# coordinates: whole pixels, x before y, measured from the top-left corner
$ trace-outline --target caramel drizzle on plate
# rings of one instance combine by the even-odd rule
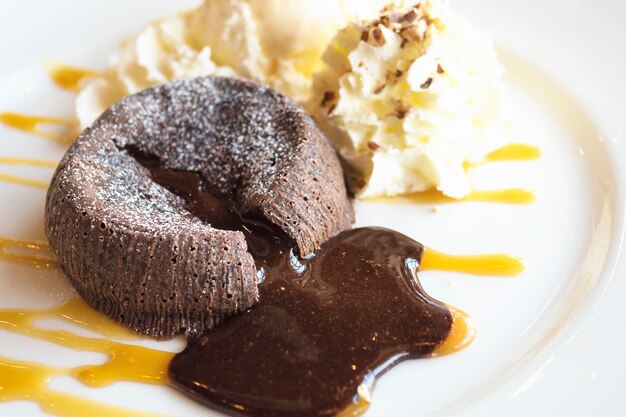
[[[352,403],[337,415],[336,417],[358,417],[364,415],[370,407],[370,402],[369,398],[364,398],[358,395],[356,402]]]
[[[64,143],[68,143],[78,132],[78,124],[76,120],[47,116],[40,116],[28,115],[11,112],[0,113],[0,124],[32,134],[46,139]],[[46,70],[51,80],[59,87],[73,92],[77,92],[90,80],[100,75],[98,71],[83,69],[51,61],[44,64]],[[52,132],[42,127],[47,125],[62,127],[63,133]]]
[[[492,151],[482,161],[476,162],[467,162],[463,165],[466,171],[473,168],[479,167],[486,164],[500,162],[531,161],[539,159],[541,157],[542,153],[540,148],[533,145],[521,143],[510,143]]]
[[[50,78],[58,87],[76,93],[87,83],[94,78],[102,74],[98,71],[97,71],[70,66],[54,61],[46,61],[44,66]]]
[[[36,116],[10,112],[0,113],[0,124],[31,134],[41,137],[45,139],[67,144],[75,136],[78,131],[78,124],[76,120],[47,116]],[[54,126],[61,129],[62,133],[55,132],[42,128],[45,126]]]
[[[92,309],[81,298],[73,298],[55,308],[29,310],[17,309],[13,310],[9,309],[0,310],[0,329],[10,331],[29,336],[75,350],[103,353],[110,357],[106,364],[82,366],[64,371],[64,375],[71,375],[86,385],[97,387],[103,387],[119,381],[129,381],[153,384],[161,384],[167,381],[167,365],[173,355],[172,353],[118,342],[103,338],[86,337],[62,330],[51,330],[38,327],[33,324],[37,319],[54,318],[64,320],[109,337],[125,340],[137,340],[137,336]]]
[[[509,189],[485,190],[473,190],[467,195],[461,198],[455,198],[449,197],[437,190],[433,189],[427,191],[414,193],[391,197],[376,197],[365,200],[369,201],[402,204],[448,204],[453,203],[478,202],[523,205],[535,202],[536,198],[533,192],[525,189],[517,188],[511,188]]]
[[[4,157],[0,156],[0,165],[23,165],[35,167],[48,168],[56,168],[58,164],[57,162],[46,160],[25,158],[11,157]]]
[[[25,401],[35,402],[44,412],[54,415],[69,417],[108,417],[112,416],[129,417],[165,417],[164,415],[137,411],[122,407],[115,406],[88,399],[75,395],[57,391],[48,388],[48,383],[52,378],[66,375],[66,369],[29,362],[12,360],[0,356],[0,402]]]
[[[518,276],[525,270],[524,261],[518,257],[505,254],[462,255],[454,255],[441,252],[425,247],[420,266],[420,271],[429,270],[437,270],[457,272],[474,275],[507,277]]]
[[[541,150],[539,147],[527,144],[519,143],[511,143],[493,151],[486,156],[485,161],[488,162],[511,161],[525,161],[536,160],[541,157]]]
[[[48,188],[48,183],[46,182],[13,175],[8,174],[0,173],[0,181],[13,184],[34,188],[45,190]]]
[[[60,376],[72,376],[87,386],[102,387],[121,381],[128,381],[151,384],[163,384],[167,382],[167,366],[172,357],[173,353],[123,343],[104,338],[86,337],[62,330],[53,330],[41,328],[33,324],[37,320],[47,318],[61,319],[109,337],[125,340],[137,340],[136,336],[86,305],[80,298],[73,298],[57,307],[50,309],[6,309],[0,310],[0,329],[32,337],[72,349],[106,354],[109,358],[103,365],[89,365],[72,368],[55,367],[0,357],[0,402],[25,400],[37,403],[44,412],[67,417],[81,417],[86,415],[100,417],[115,415],[134,417],[156,416],[154,414],[134,411],[104,404],[69,394],[57,392],[48,388],[47,384],[50,379]]]
[[[24,158],[10,157],[0,157],[0,165],[23,165],[41,168],[54,168],[58,165],[56,162],[45,160]],[[47,190],[48,186],[48,183],[43,181],[35,180],[24,177],[12,175],[10,174],[0,173],[0,181],[10,183]]]
[[[59,265],[51,253],[51,247],[45,242],[33,240],[26,240],[0,236],[0,260],[8,261],[38,268],[43,268],[56,269]]]
[[[9,112],[0,113],[0,124],[50,140],[62,143],[68,143],[78,132],[78,124],[76,120],[47,116],[38,116]],[[101,74],[96,71],[78,68],[54,62],[46,62],[45,67],[51,80],[58,86],[73,92],[78,92],[86,82]],[[48,189],[48,183],[10,174],[0,173],[0,181],[42,189]],[[0,157],[0,164],[27,165],[38,167],[56,167],[56,163],[40,160],[16,158]],[[50,131],[49,127],[55,127]]]
[[[465,312],[453,306],[446,304],[452,315],[453,323],[449,334],[445,341],[433,351],[432,356],[442,356],[452,354],[461,351],[470,345],[476,337],[476,329],[471,317]]]

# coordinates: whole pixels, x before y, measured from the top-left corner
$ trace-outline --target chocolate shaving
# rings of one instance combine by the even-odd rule
[[[420,41],[424,38],[416,31],[416,26],[410,26],[412,27],[407,27],[402,29],[398,34],[402,37],[403,43],[404,45],[406,42],[413,41]]]
[[[373,141],[369,141],[367,144],[368,148],[373,151],[380,149],[380,145]]]
[[[336,93],[333,91],[326,91],[325,93],[324,91],[323,97],[321,103],[321,105],[325,107],[327,104],[335,100],[337,97]]]
[[[393,84],[397,83],[398,79],[405,73],[402,70],[398,69],[394,70],[396,71],[388,71],[386,75],[386,79],[388,84]]]
[[[385,40],[383,36],[382,31],[379,27],[375,27],[371,30],[371,34],[373,38],[374,44],[376,46],[381,46],[385,44]]]
[[[386,85],[387,84],[383,84],[379,86],[375,88],[374,87],[373,94],[379,94],[385,89]]]
[[[401,103],[395,110],[395,116],[399,119],[404,119],[408,113],[409,111],[409,107]]]
[[[365,187],[366,183],[366,181],[362,178],[352,178],[354,184],[357,188],[361,189]]]
[[[417,17],[418,16],[416,10],[413,9],[411,10],[400,18],[399,21],[401,23],[412,23]]]

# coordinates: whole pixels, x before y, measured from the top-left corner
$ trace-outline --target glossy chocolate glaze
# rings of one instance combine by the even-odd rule
[[[201,178],[195,173],[164,171],[142,161],[150,168],[154,180],[188,199],[190,212],[218,227],[243,231],[258,268],[260,280],[260,302],[246,312],[228,318],[222,325],[205,333],[171,361],[168,372],[174,385],[197,400],[231,414],[264,417],[285,417],[332,416],[338,414],[357,399],[357,389],[361,383],[371,389],[376,377],[401,360],[429,355],[448,335],[453,322],[448,308],[426,295],[420,285],[416,273],[424,250],[421,244],[397,232],[380,228],[362,228],[344,232],[329,240],[313,255],[304,260],[296,256],[292,243],[260,222],[242,221],[228,199],[216,198],[205,191]]]

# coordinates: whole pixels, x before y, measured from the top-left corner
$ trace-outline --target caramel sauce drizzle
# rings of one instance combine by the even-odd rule
[[[58,263],[52,256],[50,246],[45,242],[30,240],[26,240],[4,237],[0,236],[0,260],[10,261],[37,268],[58,268]]]
[[[533,192],[525,189],[517,188],[512,188],[508,189],[488,190],[473,190],[467,195],[459,199],[446,196],[439,191],[434,189],[426,191],[403,195],[395,197],[377,197],[366,200],[370,201],[403,204],[411,203],[418,204],[445,204],[467,202],[479,202],[522,205],[534,203],[536,198]]]
[[[512,143],[506,145],[491,152],[482,161],[476,162],[465,161],[464,168],[467,173],[471,168],[476,168],[489,163],[504,162],[527,161],[538,160],[541,156],[541,149],[538,147],[533,145],[521,143]]]
[[[104,335],[129,340],[138,338],[128,331],[89,307],[79,298],[74,298],[56,308],[43,310],[0,310],[0,329],[15,332],[76,350],[95,352],[106,354],[110,357],[105,364],[84,366],[65,371],[67,375],[73,376],[86,385],[97,387],[103,387],[119,381],[129,381],[153,384],[163,384],[167,379],[167,365],[174,354],[139,346],[129,345],[107,339],[81,336],[64,330],[54,330],[39,328],[33,324],[36,320],[44,318],[54,318],[68,321]]]
[[[154,417],[165,416],[151,413],[136,411],[91,400],[70,394],[52,390],[47,387],[49,380],[55,377],[66,375],[66,369],[28,362],[12,360],[0,356],[0,402],[25,401],[35,402],[46,413],[68,417],[108,417],[113,416],[136,417]]]
[[[495,150],[488,154],[485,158],[486,162],[513,161],[527,161],[539,159],[541,156],[541,148],[532,145],[520,143],[512,143]]]
[[[476,335],[476,328],[470,316],[463,311],[455,307],[446,304],[452,315],[453,321],[450,333],[444,342],[433,351],[432,356],[442,356],[452,354],[464,349],[472,343]]]
[[[68,143],[72,137],[76,135],[78,131],[78,124],[75,120],[46,116],[32,116],[9,112],[0,113],[0,123],[12,128],[19,130],[50,140],[62,143]],[[41,127],[46,125],[59,126],[63,129],[63,133],[59,133],[51,132]]]
[[[34,167],[49,168],[56,168],[58,164],[57,162],[46,160],[25,158],[11,157],[4,157],[0,156],[0,164],[7,165],[25,165]]]
[[[8,309],[0,310],[0,329],[29,336],[72,349],[102,353],[109,356],[108,361],[101,365],[90,365],[73,368],[54,367],[0,357],[0,401],[5,402],[23,400],[35,402],[46,412],[67,417],[81,417],[86,415],[100,417],[119,415],[134,417],[155,416],[154,414],[133,411],[96,402],[69,394],[56,392],[47,388],[47,384],[50,379],[59,376],[72,376],[87,386],[102,387],[121,381],[128,381],[151,384],[163,384],[167,382],[167,366],[174,353],[125,344],[107,339],[81,336],[67,331],[46,329],[38,327],[33,323],[37,320],[47,318],[62,319],[106,336],[126,340],[138,339],[135,335],[89,307],[79,298],[74,298],[61,305],[52,309],[14,310]]]
[[[420,271],[427,270],[440,270],[458,272],[475,275],[493,276],[508,277],[520,275],[525,269],[524,263],[522,259],[518,257],[505,254],[463,255],[453,255],[440,252],[425,247],[420,266]]]
[[[97,71],[84,69],[75,67],[52,61],[48,61],[43,65],[52,81],[59,87],[76,93],[88,82],[92,79],[102,74]]]
[[[10,112],[0,113],[0,123],[12,128],[36,135],[43,138],[63,143],[66,143],[77,134],[79,130],[77,121],[76,120],[45,116],[38,116],[26,115]],[[51,61],[44,64],[50,78],[58,87],[74,92],[78,92],[87,82],[101,74],[100,72],[70,66]],[[52,132],[41,127],[46,125],[60,126],[65,131],[62,133]]]
[[[106,354],[110,358],[103,365],[88,365],[70,369],[50,366],[0,357],[0,402],[9,402],[23,400],[36,402],[44,412],[67,417],[82,417],[87,415],[97,417],[121,416],[132,417],[158,417],[153,413],[141,412],[97,402],[74,395],[51,390],[47,386],[48,380],[60,376],[71,376],[90,387],[102,387],[121,381],[129,381],[151,384],[165,384],[167,380],[167,366],[174,354],[102,338],[80,336],[69,331],[45,329],[35,325],[36,320],[49,318],[62,320],[108,337],[120,340],[139,340],[137,336],[91,308],[81,298],[74,298],[52,309],[0,309],[0,329],[32,337],[72,349]],[[50,254],[49,244],[42,242],[0,237],[0,259],[38,268],[56,268],[57,264]]]
[[[360,396],[359,396],[356,402],[351,404],[337,415],[336,417],[358,417],[364,415],[370,407],[370,403],[369,399],[366,399]]]
[[[46,190],[48,187],[48,183],[43,181],[35,180],[27,178],[8,174],[0,173],[0,181],[24,186]]]
[[[58,165],[56,162],[44,160],[12,157],[0,157],[0,165],[24,165],[41,168],[54,168]],[[8,174],[0,173],[0,181],[26,186],[42,189],[48,189],[48,183],[43,181],[35,180],[23,177]]]

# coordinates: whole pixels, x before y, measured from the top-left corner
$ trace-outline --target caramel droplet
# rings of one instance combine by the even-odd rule
[[[47,116],[32,116],[9,112],[4,113],[0,113],[0,123],[12,128],[16,129],[50,140],[66,143],[76,134],[78,129],[76,121],[67,119]],[[62,126],[63,133],[50,132],[41,128],[42,125],[47,125]]]
[[[486,156],[486,161],[490,162],[505,161],[526,161],[539,159],[541,155],[541,151],[538,147],[527,144],[518,143],[514,143],[495,150]]]
[[[440,356],[452,354],[464,349],[472,343],[476,335],[476,329],[473,322],[468,314],[461,310],[450,305],[447,305],[452,315],[453,321],[452,327],[448,336],[442,344],[435,348],[432,354],[434,356]]]
[[[52,81],[59,87],[73,92],[77,92],[90,80],[100,75],[101,73],[97,71],[78,68],[56,62],[50,61],[45,63],[45,68]]]

